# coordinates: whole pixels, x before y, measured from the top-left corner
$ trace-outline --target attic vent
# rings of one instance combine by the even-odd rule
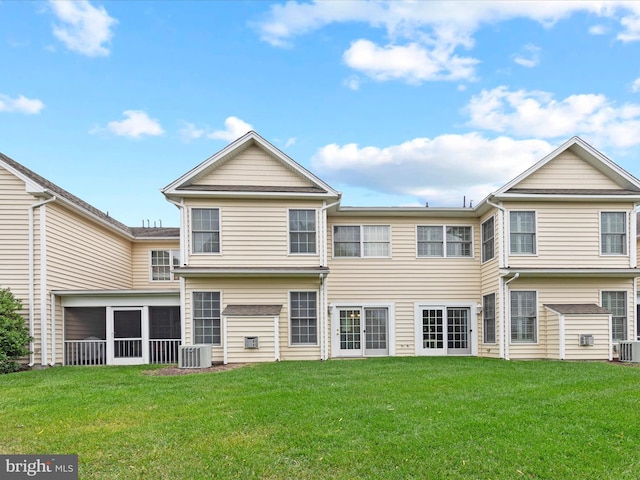
[[[593,346],[594,344],[594,338],[593,334],[580,334],[579,338],[580,342],[580,346]]]
[[[244,337],[244,348],[247,349],[258,349],[258,338],[257,336],[253,336],[251,337]]]
[[[206,368],[212,366],[212,351],[210,345],[192,345],[188,346],[180,346],[179,357],[179,368]]]

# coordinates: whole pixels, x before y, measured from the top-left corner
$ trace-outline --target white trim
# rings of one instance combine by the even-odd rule
[[[467,356],[478,356],[478,301],[444,302],[419,301],[414,303],[414,330],[415,352],[415,356],[447,356],[447,340],[446,336],[447,308],[469,308],[469,334],[470,352]],[[422,309],[441,309],[443,313],[444,328],[443,349],[437,349],[432,352],[422,347],[422,335],[423,331],[422,320]]]
[[[475,233],[473,225],[463,224],[415,224],[415,244],[416,258],[423,258],[436,259],[440,258],[453,259],[475,259]],[[442,227],[442,238],[443,254],[438,256],[434,255],[419,255],[418,250],[418,229],[421,227]],[[459,255],[461,256],[451,256],[447,255],[447,227],[463,227],[470,228],[471,232],[470,236],[471,240],[471,246],[470,251],[471,255],[467,256]]]
[[[178,252],[178,269],[182,261],[180,257],[181,253],[181,248],[149,248],[148,253],[149,283],[169,283],[176,282],[178,279],[171,278],[167,280],[157,280],[153,279],[153,268],[154,266],[152,262],[153,258],[152,252],[169,252],[170,262],[169,269],[170,267],[170,277],[174,277],[173,269],[176,268],[173,264],[173,252]]]
[[[566,352],[565,324],[565,314],[559,314],[558,317],[559,341],[559,356],[560,360],[565,360]]]
[[[377,302],[360,302],[362,301],[332,303],[329,307],[331,310],[331,356],[334,358],[344,358],[348,356],[343,354],[340,348],[340,324],[339,311],[349,308],[355,310],[357,309],[363,312],[368,308],[385,308],[388,310],[387,327],[387,338],[388,356],[396,356],[396,342],[395,301],[383,301]],[[353,357],[366,357],[364,345],[357,355],[350,355]],[[361,324],[361,334],[364,327],[364,321]]]
[[[61,296],[61,307],[113,307],[120,306],[124,307],[145,306],[181,306],[181,311],[185,311],[180,303],[181,299],[177,292],[174,294],[169,294],[159,295],[151,297],[143,295],[118,295],[105,297],[103,296]]]
[[[479,234],[480,250],[480,259],[481,265],[485,264],[496,258],[498,253],[496,248],[497,244],[496,239],[496,230],[497,232],[496,224],[497,222],[495,213],[493,213],[486,217],[484,221],[480,217],[480,230]],[[492,240],[494,249],[492,257],[488,259],[484,260],[484,240],[483,236],[484,226],[489,220],[493,220],[493,235]]]
[[[106,360],[107,365],[128,365],[149,364],[149,323],[148,306],[108,306],[106,309],[106,327],[107,333],[106,351],[107,355]],[[120,359],[116,359],[114,350],[115,342],[115,336],[114,313],[117,311],[140,311],[141,333],[141,357],[127,357]]]
[[[196,256],[221,256],[223,252],[222,246],[223,242],[222,235],[222,208],[218,206],[204,206],[195,205],[188,207],[188,226],[189,246],[190,254]],[[194,252],[193,231],[193,218],[192,213],[194,209],[205,210],[218,210],[218,240],[219,252]]]
[[[505,221],[505,227],[508,238],[508,250],[509,256],[520,257],[539,257],[539,247],[538,243],[539,237],[539,217],[537,209],[509,209],[507,217]],[[511,213],[515,212],[520,212],[525,213],[532,212],[534,215],[534,244],[535,252],[531,253],[515,253],[511,251],[511,227],[510,229],[511,221]]]
[[[56,298],[54,293],[50,293],[51,317],[51,343],[52,347],[51,350],[51,360],[50,365],[55,367],[56,361],[56,316],[56,303],[55,298]]]
[[[41,345],[41,366],[47,366],[48,348],[47,307],[48,300],[47,291],[47,236],[46,229],[47,205],[42,205],[40,209],[40,223],[39,227],[40,245],[40,290],[39,294],[40,302]]]
[[[228,364],[228,316],[222,316],[221,320],[222,324],[221,325],[221,341],[223,349],[223,363],[224,365]]]
[[[510,346],[528,345],[540,345],[539,326],[540,326],[539,297],[539,291],[536,289],[523,289],[518,289],[508,290],[509,306],[508,316],[509,320],[509,330],[511,333],[511,324],[512,320],[511,315],[511,293],[516,292],[535,292],[536,319],[536,328],[535,337],[536,337],[534,342],[526,341],[512,341],[511,334],[509,334],[508,342]]]
[[[630,227],[630,217],[635,217],[634,214],[629,215],[629,211],[625,210],[610,210],[598,210],[598,242],[599,248],[598,255],[601,257],[621,257],[630,256],[630,252],[637,248],[635,245],[631,246],[631,239],[632,237]],[[623,244],[626,251],[620,254],[616,253],[603,253],[602,234],[603,236],[602,227],[602,213],[625,213],[624,225],[625,229],[624,236],[625,234],[625,240]]]
[[[609,315],[608,318],[608,327],[609,347],[609,361],[613,361],[613,346],[612,325],[612,319],[613,315]]]
[[[297,348],[320,347],[321,350],[320,325],[320,318],[321,314],[320,309],[320,285],[319,288],[315,290],[311,289],[290,289],[287,293],[287,297],[288,329],[288,348]],[[291,312],[291,293],[316,293],[316,343],[298,343],[294,344],[292,343]]]
[[[320,256],[319,249],[320,251],[319,242],[319,223],[318,208],[309,208],[287,207],[287,251],[288,256],[301,257],[307,257]],[[315,211],[315,252],[292,252],[291,249],[290,239],[291,235],[290,212],[295,210],[296,211]]]
[[[274,359],[276,362],[280,360],[280,353],[279,330],[279,316],[275,316],[273,317],[274,325]],[[225,319],[226,321],[226,316]],[[226,340],[225,343],[226,345]]]
[[[392,225],[390,224],[370,223],[365,224],[332,224],[332,259],[385,259],[392,258]],[[359,227],[360,231],[360,256],[335,256],[335,227]],[[388,243],[389,249],[389,254],[385,256],[380,256],[364,255],[364,227],[388,227],[389,239]],[[385,243],[383,242],[372,242],[375,243]]]

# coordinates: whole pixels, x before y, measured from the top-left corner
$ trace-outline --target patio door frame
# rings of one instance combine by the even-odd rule
[[[477,356],[478,342],[478,315],[480,311],[478,304],[474,302],[454,303],[441,303],[417,302],[415,305],[415,354],[418,356]],[[448,336],[448,309],[469,309],[468,330],[469,353],[451,352],[448,346],[449,341]],[[443,348],[424,348],[423,343],[423,310],[437,310],[442,311]]]
[[[115,306],[111,307],[106,307],[107,335],[107,365],[132,365],[145,364],[149,363],[149,322],[148,307],[144,306],[126,306],[122,307]],[[135,311],[140,312],[141,332],[141,355],[134,357],[115,357],[115,312],[121,312],[123,311]]]
[[[372,356],[395,356],[395,332],[394,305],[392,302],[384,303],[373,303],[351,302],[347,303],[331,304],[331,352],[332,357],[341,358],[358,358]],[[371,309],[387,309],[386,336],[387,347],[384,353],[380,350],[370,349],[366,349],[366,328],[365,311]],[[356,349],[341,349],[341,331],[340,312],[347,310],[355,312],[359,312],[360,318],[359,333],[360,348]]]

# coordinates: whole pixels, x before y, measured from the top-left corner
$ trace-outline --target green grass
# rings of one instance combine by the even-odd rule
[[[65,367],[0,376],[0,453],[78,453],[81,478],[127,479],[268,478],[312,479],[317,478],[436,478],[634,479],[640,477],[640,369],[613,364],[535,361],[522,362],[472,358],[386,358],[355,361],[287,362],[251,366],[224,372],[165,377],[142,374],[151,367]]]

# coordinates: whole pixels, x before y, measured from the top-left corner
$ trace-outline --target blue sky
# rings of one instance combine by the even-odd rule
[[[343,193],[343,205],[385,206],[404,205],[461,206],[463,196],[476,203],[569,138],[577,134],[634,175],[640,178],[640,2],[478,2],[288,2],[122,1],[0,2],[0,151],[128,225],[139,226],[144,218],[178,226],[178,210],[165,201],[159,190],[251,128]]]

